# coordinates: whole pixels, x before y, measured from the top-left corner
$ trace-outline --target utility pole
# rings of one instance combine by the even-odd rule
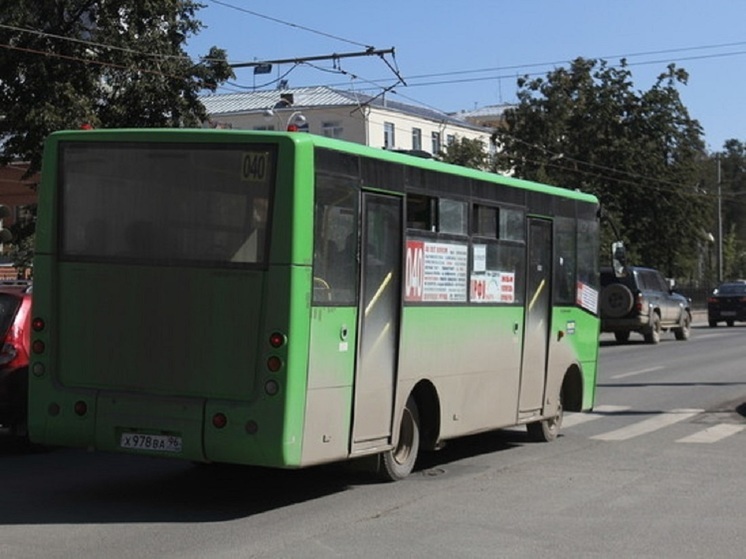
[[[717,209],[718,231],[718,284],[722,283],[723,279],[723,235],[722,214],[721,167],[720,154],[717,154],[716,158],[717,164],[717,188],[718,204]]]

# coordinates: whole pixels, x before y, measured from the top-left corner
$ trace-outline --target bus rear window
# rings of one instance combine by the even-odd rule
[[[129,143],[66,143],[61,146],[60,167],[61,223],[61,252],[63,258],[91,260],[134,260],[152,263],[187,262],[231,266],[262,264],[266,261],[271,200],[275,181],[276,147],[264,145]]]

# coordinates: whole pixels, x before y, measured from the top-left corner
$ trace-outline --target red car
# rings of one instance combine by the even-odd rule
[[[0,424],[4,428],[9,428],[18,435],[26,435],[28,369],[30,349],[31,311],[31,282],[19,281],[0,282]]]

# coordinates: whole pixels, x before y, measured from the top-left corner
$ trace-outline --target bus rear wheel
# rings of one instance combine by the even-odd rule
[[[415,400],[410,396],[403,410],[400,424],[398,442],[394,448],[382,454],[381,459],[380,476],[387,481],[397,481],[406,478],[413,470],[419,450],[420,443],[419,416]]]
[[[539,421],[527,424],[527,431],[530,440],[534,442],[550,442],[556,439],[559,433],[561,427],[563,415],[563,408],[561,400],[560,401],[556,414],[552,417]]]

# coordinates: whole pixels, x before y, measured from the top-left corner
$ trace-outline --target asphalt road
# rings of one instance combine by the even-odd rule
[[[550,444],[529,443],[524,429],[510,429],[454,441],[440,452],[423,456],[411,478],[395,484],[374,483],[360,474],[336,466],[291,472],[235,467],[202,467],[166,460],[68,450],[28,453],[0,439],[0,555],[3,559],[50,558],[223,558],[410,557],[415,558],[492,557],[702,557],[741,558],[746,548],[744,458],[746,454],[746,376],[743,365],[746,354],[746,326],[708,328],[698,321],[688,342],[678,342],[668,333],[656,347],[634,340],[622,346],[602,336],[597,404],[593,414],[567,414],[560,439]]]

